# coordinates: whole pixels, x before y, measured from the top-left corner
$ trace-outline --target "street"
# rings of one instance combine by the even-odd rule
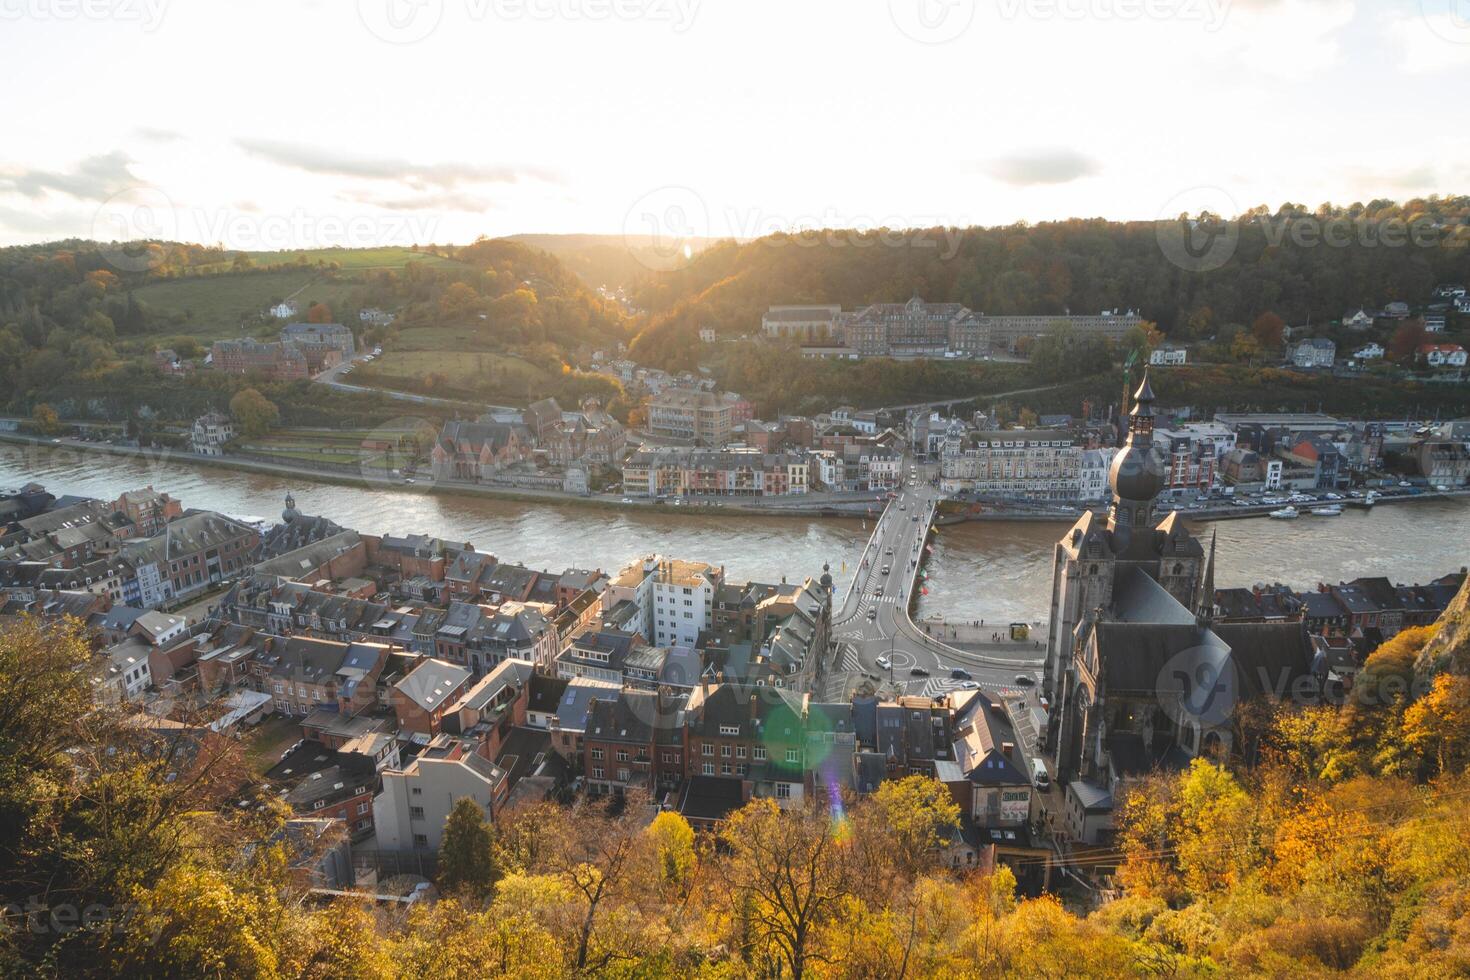
[[[936,474],[935,466],[910,463],[898,489],[879,519],[843,599],[833,614],[832,639],[839,653],[819,695],[842,700],[855,675],[864,675],[876,682],[888,682],[908,694],[937,696],[960,686],[980,687],[994,694],[1021,695],[1033,686],[1018,682],[1018,676],[1038,680],[1042,656],[1029,642],[978,652],[957,649],[929,636],[914,624],[907,611],[912,589],[920,588],[919,571],[922,550],[942,494],[930,484]]]

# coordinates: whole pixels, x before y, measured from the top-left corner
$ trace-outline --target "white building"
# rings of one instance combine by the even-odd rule
[[[489,760],[473,751],[468,744],[448,735],[439,735],[403,770],[388,769],[382,773],[382,791],[373,801],[373,812],[378,847],[383,850],[438,850],[446,821],[455,802],[463,796],[476,800],[488,821],[508,791],[508,774]]]
[[[876,449],[859,456],[859,481],[864,484],[864,488],[872,490],[893,489],[899,486],[902,473],[902,456],[888,450]]]
[[[654,571],[659,561],[656,555],[650,555],[627,564],[610,582],[602,597],[602,607],[604,614],[611,612],[623,601],[632,602],[638,611],[636,621],[627,627],[631,630],[635,630],[647,639],[652,637]]]
[[[1329,368],[1333,366],[1336,355],[1336,344],[1328,338],[1310,338],[1292,346],[1289,350],[1289,361],[1298,368]]]
[[[1371,360],[1382,359],[1385,354],[1385,349],[1380,345],[1374,342],[1371,342],[1354,350],[1352,355],[1355,360]]]
[[[203,455],[220,456],[224,454],[223,446],[236,436],[236,426],[229,416],[218,413],[211,413],[195,419],[191,432],[191,448],[194,453]]]
[[[1109,489],[1108,480],[1108,472],[1117,448],[1107,447],[1106,448],[1083,450],[1079,472],[1080,488],[1080,498],[1083,503],[1094,503],[1107,499]]]
[[[1177,347],[1170,345],[1164,345],[1153,350],[1150,355],[1150,364],[1154,366],[1184,366],[1187,361],[1187,350],[1182,347]]]
[[[271,316],[278,319],[289,319],[297,315],[299,311],[299,304],[294,301],[284,301],[270,308]]]
[[[713,596],[723,581],[723,570],[704,563],[661,558],[653,569],[653,634],[649,639],[657,646],[676,646],[697,647],[699,633],[712,627]]]

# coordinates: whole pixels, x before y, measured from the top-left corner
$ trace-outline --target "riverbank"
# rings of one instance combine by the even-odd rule
[[[607,509],[656,511],[671,514],[734,514],[754,516],[855,519],[881,511],[883,504],[880,498],[846,499],[809,495],[778,503],[758,504],[731,499],[716,501],[688,499],[676,503],[644,498],[623,498],[611,495],[583,495],[562,491],[522,487],[504,487],[458,481],[413,478],[411,483],[400,477],[379,476],[371,472],[345,473],[326,468],[228,456],[207,456],[173,449],[123,446],[62,438],[50,439],[18,433],[0,433],[0,443],[28,446],[43,451],[89,453],[140,459],[155,467],[175,463],[206,469],[222,469],[289,477],[342,486],[356,486],[414,495],[451,495]]]

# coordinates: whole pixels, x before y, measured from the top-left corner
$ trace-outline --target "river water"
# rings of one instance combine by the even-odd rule
[[[371,534],[431,533],[452,541],[468,541],[502,559],[556,572],[572,566],[615,570],[630,559],[649,552],[724,565],[730,578],[770,581],[819,575],[827,562],[841,584],[860,553],[870,526],[855,520],[714,515],[528,503],[487,498],[423,494],[325,483],[153,460],[0,443],[0,489],[36,480],[54,493],[114,498],[122,491],[150,484],[179,498],[185,506],[277,520],[287,490],[294,493],[298,509]],[[1340,517],[1275,521],[1260,519],[1222,521],[1196,529],[1218,528],[1217,586],[1229,587],[1279,581],[1302,589],[1363,575],[1385,575],[1397,582],[1424,582],[1470,564],[1470,500],[1377,506],[1371,513],[1352,509]],[[920,615],[996,622],[1043,620],[1049,600],[1051,548],[1069,525],[1057,523],[981,522],[940,528]]]

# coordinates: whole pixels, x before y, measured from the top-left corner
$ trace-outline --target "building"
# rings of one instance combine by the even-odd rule
[[[128,597],[129,604],[154,609],[167,602],[196,595],[246,571],[261,537],[254,528],[217,513],[201,511],[190,513],[167,524],[163,532],[147,539],[123,542],[120,557],[134,568],[138,582],[138,595]]]
[[[915,296],[906,303],[874,304],[843,317],[841,323],[842,335],[847,347],[864,356],[921,357],[943,357],[947,352],[984,353],[990,350],[990,333],[984,324],[968,309],[957,303],[927,303]]]
[[[1422,365],[1433,369],[1446,368],[1464,368],[1467,363],[1467,351],[1458,344],[1423,344],[1416,349],[1416,360]]]
[[[765,337],[776,339],[789,339],[810,343],[839,339],[839,325],[842,313],[840,305],[799,306],[788,305],[784,306],[773,306],[762,316],[762,331]]]
[[[445,423],[430,454],[432,471],[435,480],[458,480],[476,482],[493,478],[506,469],[531,458],[532,442],[529,432],[524,427],[509,423],[482,421],[473,422],[452,420]]]
[[[486,757],[477,753],[471,740],[441,735],[433,739],[404,769],[388,769],[381,774],[382,792],[374,799],[372,808],[378,847],[387,851],[437,850],[451,809],[460,798],[471,798],[480,806],[487,820],[492,820],[510,792],[508,773]]]
[[[196,454],[212,456],[224,456],[224,445],[236,437],[237,432],[233,419],[227,415],[219,413],[210,413],[195,419],[191,429],[190,449]]]
[[[1384,348],[1379,344],[1375,342],[1371,342],[1356,349],[1352,352],[1352,357],[1356,360],[1362,361],[1375,360],[1381,360],[1386,353]]]
[[[671,559],[658,559],[652,570],[652,640],[656,646],[674,646],[697,647],[701,631],[708,630],[713,624],[712,612],[715,593],[724,580],[724,569],[703,563]]]
[[[976,432],[970,438],[968,447],[956,452],[946,452],[941,459],[941,488],[948,493],[964,492],[1036,501],[1075,501],[1081,497],[1082,450],[1074,436],[1064,432],[1047,430],[1001,430]]]
[[[438,735],[446,710],[458,700],[468,688],[472,677],[471,671],[465,667],[433,658],[424,658],[414,669],[395,684],[393,702],[401,730],[424,736]]]
[[[1116,450],[1110,447],[1084,450],[1081,455],[1079,467],[1079,500],[1085,504],[1097,503],[1107,499],[1108,489],[1108,470]]]
[[[763,452],[758,449],[701,450],[677,447],[663,447],[655,449],[642,449],[630,455],[623,463],[623,485],[625,493],[636,496],[780,496],[806,494],[812,485],[811,460],[806,453]]]
[[[1328,338],[1309,338],[1290,346],[1288,350],[1288,362],[1296,367],[1307,369],[1332,367],[1336,358],[1336,343]]]
[[[213,344],[211,362],[213,369],[227,374],[244,375],[258,373],[273,381],[307,380],[311,375],[306,355],[295,344],[278,342],[260,342],[248,339],[217,341]]]
[[[306,356],[310,370],[315,373],[351,359],[356,351],[354,336],[350,328],[338,323],[297,323],[288,323],[280,332],[280,341],[296,345]]]
[[[648,431],[655,437],[720,448],[730,441],[734,426],[751,418],[750,404],[733,393],[720,393],[688,388],[673,387],[665,389],[650,399],[648,406]]]
[[[1117,800],[1128,781],[1160,768],[1179,769],[1195,757],[1219,757],[1231,751],[1240,732],[1235,706],[1247,700],[1298,693],[1311,677],[1312,645],[1301,622],[1222,623],[1214,620],[1214,543],[1208,558],[1175,512],[1155,524],[1155,503],[1165,484],[1164,464],[1153,444],[1153,395],[1146,376],[1136,395],[1127,443],[1114,461],[1110,476],[1112,503],[1106,524],[1086,512],[1057,546],[1053,576],[1052,620],[1044,687],[1052,711],[1047,743],[1055,749],[1057,780],[1093,814],[1105,794]]]
[[[1154,349],[1150,354],[1150,366],[1184,366],[1187,362],[1187,348],[1166,344]]]

